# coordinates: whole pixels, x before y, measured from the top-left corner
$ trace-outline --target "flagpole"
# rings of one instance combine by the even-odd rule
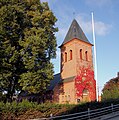
[[[95,69],[95,73],[96,87],[96,96],[98,102],[98,81],[97,77],[98,79],[97,74],[97,62],[96,49],[95,37],[95,33],[94,22],[93,12],[91,13],[92,15],[92,27],[93,35],[94,49],[94,59]]]

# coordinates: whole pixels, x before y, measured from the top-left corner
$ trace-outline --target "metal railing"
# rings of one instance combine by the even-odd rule
[[[58,116],[52,116],[52,114],[50,118],[43,118],[39,120],[90,120],[95,118],[99,118],[101,116],[117,112],[118,110],[119,112],[119,104],[115,105],[111,104],[110,106],[98,109],[92,110],[91,111],[89,107],[88,110],[84,112],[82,112],[71,114],[64,115]]]

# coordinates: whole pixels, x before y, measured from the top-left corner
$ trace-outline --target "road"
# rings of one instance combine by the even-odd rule
[[[119,120],[119,116],[116,116],[112,118],[108,118],[107,120]]]

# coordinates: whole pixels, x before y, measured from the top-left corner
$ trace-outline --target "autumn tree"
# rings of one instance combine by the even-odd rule
[[[41,93],[45,92],[48,85],[53,78],[53,66],[50,60],[56,56],[56,43],[55,32],[57,32],[57,28],[55,28],[55,23],[57,19],[56,18],[53,13],[50,9],[47,3],[42,3],[38,0],[0,0],[0,91],[4,92],[5,90],[8,99],[12,99],[12,97],[15,92],[15,91],[22,90],[28,91],[30,93]]]
[[[104,86],[103,90],[102,91],[102,96],[101,94],[102,100],[116,99],[119,98],[119,80],[117,79],[112,79],[108,81]]]

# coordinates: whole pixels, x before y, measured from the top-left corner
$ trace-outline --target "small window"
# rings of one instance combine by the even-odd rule
[[[77,102],[78,103],[80,103],[80,99],[78,97]]]
[[[67,53],[65,51],[65,62],[67,62]]]
[[[70,101],[70,95],[68,95],[68,101]]]
[[[65,95],[65,101],[67,101],[67,95]]]
[[[72,50],[70,50],[70,60],[72,60]]]
[[[80,49],[80,58],[82,61],[82,49]]]
[[[86,61],[88,61],[88,52],[86,51],[85,53]]]
[[[62,102],[64,102],[64,96],[62,96]]]
[[[76,32],[76,27],[74,27],[74,32]]]

